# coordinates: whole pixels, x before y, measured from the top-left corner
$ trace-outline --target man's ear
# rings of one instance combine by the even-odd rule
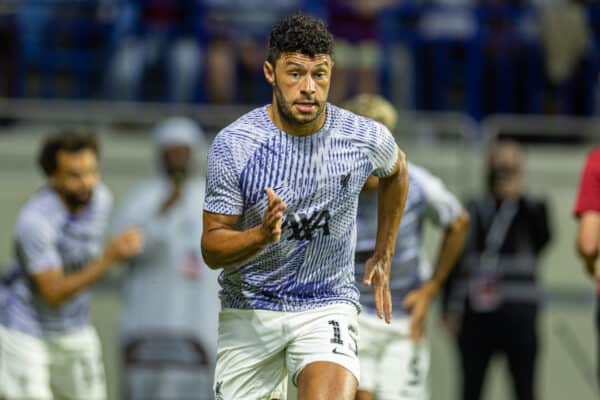
[[[263,72],[265,77],[267,81],[270,85],[274,85],[275,83],[275,72],[274,67],[269,61],[265,61],[263,65]]]

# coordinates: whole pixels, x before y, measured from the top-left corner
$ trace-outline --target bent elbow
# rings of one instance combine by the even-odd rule
[[[203,236],[201,242],[201,253],[205,263],[208,268],[215,270],[222,268],[222,265],[218,261],[218,257],[215,253],[210,247],[206,241],[204,235]]]

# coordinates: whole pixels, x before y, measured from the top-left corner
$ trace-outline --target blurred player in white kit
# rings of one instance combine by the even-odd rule
[[[66,131],[48,137],[43,144],[37,161],[47,178],[47,184],[36,192],[21,209],[14,230],[15,266],[0,288],[0,398],[6,400],[49,400],[53,399],[102,400],[106,398],[106,384],[99,339],[90,321],[89,309],[90,297],[88,287],[107,273],[116,263],[140,252],[143,240],[142,234],[136,229],[128,229],[115,235],[103,251],[102,238],[112,206],[112,195],[100,180],[97,165],[99,150],[94,134]]]
[[[448,190],[440,179],[421,167],[409,162],[409,187],[403,219],[399,229],[392,264],[390,284],[394,314],[394,320],[390,326],[377,319],[375,305],[369,293],[370,289],[360,283],[364,274],[365,262],[373,252],[377,235],[377,177],[370,177],[360,198],[357,221],[358,232],[356,254],[356,275],[360,290],[363,312],[359,317],[360,338],[359,343],[359,356],[362,374],[356,400],[428,400],[430,396],[428,380],[430,360],[429,349],[425,335],[425,323],[430,304],[441,288],[461,252],[468,228],[468,215],[454,195]],[[357,114],[366,116],[384,124],[393,132],[397,119],[397,113],[391,104],[380,96],[364,94],[347,101],[346,107]],[[443,231],[433,274],[423,247],[423,230],[427,220]]]
[[[216,353],[218,301],[217,290],[217,273],[204,265],[198,243],[202,230],[202,214],[199,210],[204,200],[205,182],[196,169],[207,147],[203,132],[193,120],[182,117],[172,117],[160,123],[154,130],[154,141],[159,172],[156,177],[145,180],[130,191],[114,219],[115,231],[130,226],[139,227],[144,234],[145,241],[143,251],[131,261],[124,273],[122,291],[121,344],[123,367],[123,400],[187,400],[212,398],[212,385]]]

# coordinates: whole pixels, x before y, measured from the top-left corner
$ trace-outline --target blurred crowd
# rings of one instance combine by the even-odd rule
[[[278,0],[0,0],[0,96],[184,102],[261,104],[269,100],[270,90],[261,77],[268,33],[276,20],[292,11],[300,10],[325,19],[336,38],[336,77],[332,85],[331,99],[335,102],[360,92],[382,93],[397,107],[422,110],[464,110],[476,119],[492,113],[532,113],[590,115],[597,113],[600,103],[598,46],[600,42],[600,6],[594,2],[561,0],[511,1],[489,0]]]

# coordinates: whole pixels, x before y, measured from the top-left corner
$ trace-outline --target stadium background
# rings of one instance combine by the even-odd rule
[[[592,390],[595,349],[593,317],[594,287],[584,274],[574,251],[575,226],[571,210],[584,157],[600,135],[600,122],[596,117],[598,64],[599,6],[592,3],[584,6],[591,42],[582,59],[582,67],[558,89],[546,81],[541,39],[523,27],[557,2],[477,2],[463,1],[403,2],[375,19],[384,56],[379,65],[382,92],[403,110],[395,136],[410,158],[440,176],[462,198],[482,191],[485,144],[496,135],[510,135],[525,140],[527,153],[527,180],[530,192],[550,199],[554,239],[545,255],[541,275],[547,298],[541,326],[542,342],[539,383],[541,400],[597,399]],[[101,133],[102,151],[101,171],[118,202],[133,182],[154,172],[154,157],[148,134],[153,124],[168,115],[192,115],[211,135],[254,105],[269,102],[268,90],[258,78],[249,100],[239,93],[227,102],[211,99],[201,81],[190,103],[169,102],[160,84],[160,69],[145,77],[144,89],[126,102],[117,102],[103,91],[102,78],[118,38],[106,9],[117,15],[122,4],[151,2],[0,0],[0,167],[0,265],[7,266],[11,259],[11,230],[20,206],[43,181],[33,161],[42,135],[65,126],[87,126]],[[102,339],[111,400],[118,399],[119,370],[115,332],[119,308],[118,275],[94,288],[93,317]],[[428,324],[432,349],[432,377],[433,399],[453,399],[458,371],[451,342],[441,329],[436,311]],[[435,14],[446,18],[467,13],[479,28],[460,38],[447,29],[433,38],[427,36],[423,21]],[[512,52],[502,53],[497,66],[483,49],[493,39],[502,39],[511,47],[528,50],[527,57],[510,59]],[[489,400],[511,399],[506,373],[494,368],[487,389]],[[37,42],[31,38],[31,10],[55,12],[46,19],[48,36]],[[283,1],[290,9],[302,3],[310,13],[326,17],[326,2],[312,1],[303,2]],[[499,34],[486,35],[490,15],[505,25]],[[103,39],[92,43],[79,40],[92,31]],[[527,67],[524,74],[506,69],[513,62]],[[504,78],[493,84],[481,78],[487,74]],[[438,238],[429,231],[426,239],[430,249]],[[250,78],[241,73],[236,78],[240,88]],[[201,31],[197,39],[200,44],[210,35]],[[527,84],[525,88],[509,83],[521,80]],[[513,89],[498,91],[504,84]]]

